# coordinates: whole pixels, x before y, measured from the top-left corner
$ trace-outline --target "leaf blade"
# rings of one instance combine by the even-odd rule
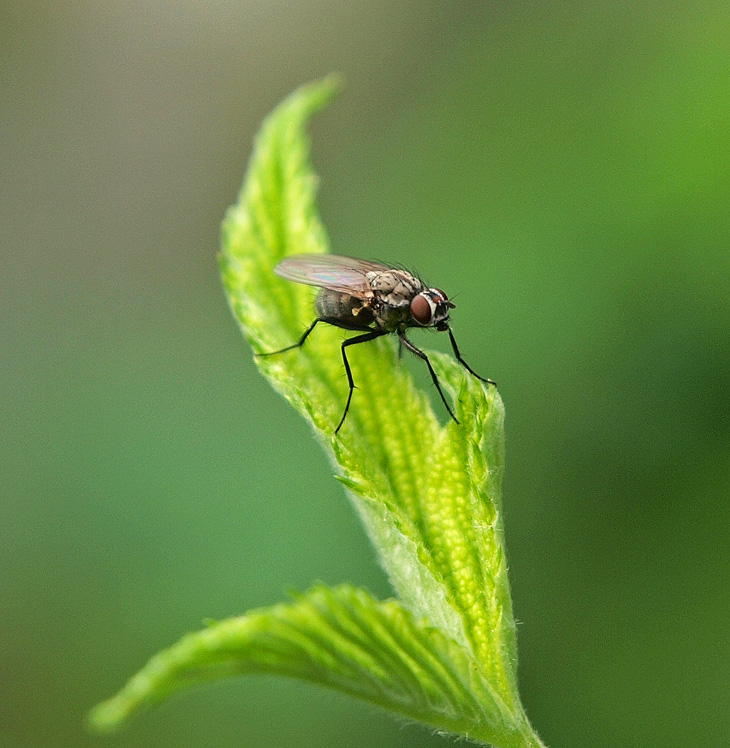
[[[429,353],[444,388],[453,394],[460,424],[440,425],[426,398],[397,357],[392,340],[382,339],[348,349],[348,357],[357,386],[344,428],[332,438],[348,393],[339,348],[341,333],[320,324],[303,347],[282,355],[257,359],[257,364],[269,381],[309,420],[346,486],[398,595],[413,612],[444,628],[450,637],[470,651],[483,676],[498,687],[510,718],[526,721],[517,692],[515,627],[512,613],[501,523],[501,480],[504,462],[503,405],[494,388],[487,388],[450,357]],[[316,182],[308,162],[304,132],[298,136],[303,147],[295,151],[299,166],[287,172],[294,184],[279,183],[279,192],[269,190],[266,209],[282,217],[282,242],[251,248],[228,239],[246,228],[249,214],[262,207],[249,196],[258,192],[250,182],[271,159],[288,160],[285,151],[272,155],[284,143],[294,143],[294,136],[277,140],[259,138],[239,205],[228,215],[222,248],[224,268],[233,266],[250,251],[263,258],[256,272],[239,284],[234,272],[223,274],[232,308],[255,351],[272,350],[294,343],[314,317],[311,288],[277,280],[272,269],[281,256],[328,249],[310,187]],[[291,226],[308,226],[318,242],[305,244]],[[306,118],[293,116],[292,123],[277,124],[291,134],[306,123]],[[266,345],[267,327],[286,331]],[[289,117],[286,102],[269,119]],[[289,194],[309,196],[301,206]],[[244,305],[251,314],[236,313]],[[258,293],[268,286],[273,292]]]
[[[291,604],[258,612],[189,636],[148,664],[119,695],[93,712],[97,728],[115,724],[142,705],[195,682],[241,672],[274,672],[328,685],[432,725],[490,742],[503,748],[541,745],[529,726],[517,695],[515,634],[504,555],[500,489],[504,461],[503,406],[496,391],[486,389],[451,358],[429,353],[445,390],[453,394],[460,424],[440,425],[426,398],[397,358],[391,339],[351,347],[350,361],[358,388],[345,425],[336,439],[332,433],[341,416],[347,392],[340,350],[341,332],[320,324],[303,347],[278,356],[255,358],[259,368],[275,388],[307,418],[327,452],[367,530],[402,602],[377,602],[346,586],[330,592],[320,587]],[[272,269],[286,255],[327,251],[328,242],[316,208],[317,179],[309,163],[308,118],[335,94],[340,82],[332,77],[297,90],[268,117],[259,135],[238,203],[229,210],[223,225],[220,266],[230,307],[255,353],[269,352],[295,343],[313,318],[313,289],[278,279]],[[226,660],[225,637],[246,634],[247,647]]]
[[[139,710],[187,686],[228,676],[258,673],[288,676],[333,688],[411,718],[436,724],[466,734],[491,722],[502,723],[502,713],[487,685],[474,679],[474,668],[462,648],[447,638],[442,631],[414,618],[397,600],[378,602],[363,590],[343,585],[333,589],[318,586],[287,604],[282,603],[236,618],[212,624],[209,628],[187,635],[171,648],[156,655],[115,697],[99,705],[90,716],[90,723],[98,730],[110,730]]]

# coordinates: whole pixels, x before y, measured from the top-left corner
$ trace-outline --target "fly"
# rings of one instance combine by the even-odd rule
[[[367,342],[388,334],[396,334],[402,346],[425,362],[433,382],[445,407],[453,421],[458,422],[443,392],[437,376],[427,355],[408,339],[405,332],[412,327],[434,328],[448,333],[454,354],[458,362],[477,379],[488,384],[496,383],[475,373],[462,357],[449,325],[449,311],[455,306],[441,289],[428,287],[418,278],[409,272],[386,264],[330,254],[303,254],[285,258],[273,270],[282,278],[298,283],[314,286],[320,289],[315,302],[316,317],[297,342],[282,349],[258,355],[264,356],[275,355],[301,347],[319,322],[362,333],[343,341],[341,351],[349,386],[349,391],[344,411],[334,433],[338,433],[346,418],[355,386],[346,351],[347,347]]]

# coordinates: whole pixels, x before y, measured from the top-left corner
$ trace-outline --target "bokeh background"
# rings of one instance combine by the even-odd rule
[[[390,589],[321,450],[305,425],[261,379],[226,307],[215,260],[220,219],[236,197],[255,132],[266,113],[296,85],[336,70],[347,78],[345,94],[312,124],[314,164],[321,176],[321,210],[335,252],[402,262],[457,297],[454,330],[473,368],[497,380],[507,409],[506,527],[519,636],[521,689],[529,716],[549,747],[730,746],[730,397],[730,5],[725,1],[436,2],[229,0],[29,3],[5,0],[0,11],[1,460],[0,501],[0,744],[12,748],[298,746],[445,746],[451,742],[358,703],[302,684],[269,678],[230,681],[181,695],[110,738],[91,736],[82,728],[85,710],[114,691],[146,658],[207,618],[221,618],[278,601],[286,588],[351,581],[386,597]],[[422,333],[421,343],[446,350],[448,341]]]

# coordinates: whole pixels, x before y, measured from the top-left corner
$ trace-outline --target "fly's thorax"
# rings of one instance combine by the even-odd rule
[[[377,326],[386,331],[392,332],[412,325],[410,311],[408,305],[402,306],[394,306],[380,301],[376,299],[372,306],[372,310]]]
[[[384,305],[397,308],[408,307],[413,296],[425,288],[424,284],[416,277],[405,271],[393,269],[385,271],[371,271],[366,274],[370,287],[379,301]]]
[[[344,293],[330,289],[321,288],[316,298],[315,307],[317,318],[328,320],[338,320],[342,327],[356,329],[366,327],[373,321],[373,315],[366,300]]]

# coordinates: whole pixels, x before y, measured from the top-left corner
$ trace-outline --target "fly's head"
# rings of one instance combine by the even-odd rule
[[[440,331],[448,330],[449,310],[455,306],[441,289],[429,288],[415,295],[410,302],[410,313],[416,323],[424,327],[434,327]]]

